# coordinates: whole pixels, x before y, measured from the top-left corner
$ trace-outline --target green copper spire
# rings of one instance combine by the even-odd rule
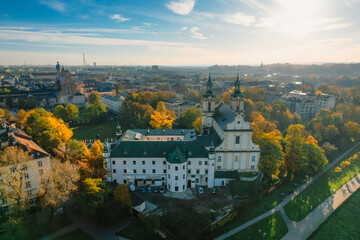
[[[207,80],[206,87],[206,91],[204,95],[202,96],[206,98],[207,97],[214,97],[214,98],[216,97],[212,90],[212,85],[211,76],[209,72],[208,82]]]
[[[231,96],[234,97],[239,97],[237,96],[244,97],[242,93],[241,94],[240,85],[239,73],[237,73],[237,78],[234,84],[235,87],[234,91]]]

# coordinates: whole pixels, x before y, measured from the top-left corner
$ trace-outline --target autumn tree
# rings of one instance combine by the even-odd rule
[[[0,108],[0,118],[1,118],[5,117],[5,113],[4,109]]]
[[[253,135],[253,142],[260,146],[260,155],[259,168],[268,176],[276,175],[280,172],[280,168],[282,164],[282,159],[283,155],[281,143],[282,143],[282,136],[280,132],[276,129],[276,125],[268,121],[258,112],[253,112],[252,116],[254,120],[252,123]]]
[[[360,134],[360,129],[359,124],[351,121],[349,121],[344,125],[344,129],[343,130],[345,138],[349,141],[347,142],[352,142],[353,140],[357,140],[359,138]]]
[[[295,124],[297,125],[290,125],[288,128],[286,138],[285,136],[286,150],[284,156],[284,164],[286,167],[287,171],[293,174],[296,173],[300,173],[309,175],[313,175],[322,169],[328,162],[326,158],[318,145],[318,142],[310,135],[306,132],[303,125]]]
[[[105,184],[101,178],[86,178],[82,183],[82,190],[79,197],[80,206],[83,210],[85,212],[89,213],[90,215],[94,215],[97,211],[98,208],[103,204],[105,196]]]
[[[305,142],[303,137],[303,133],[304,127],[303,125],[296,124],[298,125],[290,125],[288,128],[286,138],[285,136],[286,150],[284,156],[284,164],[288,172],[293,173],[298,172],[301,168],[301,164],[302,148]]]
[[[173,121],[176,120],[176,116],[174,112],[174,111],[166,109],[164,104],[161,100],[157,105],[157,109],[151,115],[151,119],[150,124],[153,128],[158,129],[171,129]]]
[[[84,173],[85,177],[90,178],[99,178],[104,179],[107,175],[107,171],[105,158],[103,156],[102,152],[104,148],[100,140],[96,140],[94,144],[92,145],[91,150],[89,153],[86,146],[84,151],[82,154],[82,159],[86,164],[87,168],[84,171]]]
[[[202,117],[198,117],[195,121],[194,123],[194,127],[197,131],[199,134],[201,131],[202,121]]]
[[[44,185],[43,183],[42,187],[39,192],[39,202],[42,207],[49,207],[51,210],[49,217],[48,226],[52,222],[54,210],[66,202],[77,191],[78,187],[77,183],[80,178],[78,166],[74,164],[67,161],[62,163],[59,159],[51,158],[51,168],[47,169],[47,173],[43,179]]]
[[[115,201],[125,208],[129,208],[131,205],[131,198],[128,185],[124,184],[120,184],[116,186],[113,192],[114,198]]]
[[[254,102],[264,101],[265,93],[266,93],[266,89],[262,88],[254,87],[250,87],[244,91],[244,94],[245,98],[249,99]]]
[[[50,151],[54,148],[59,147],[60,144],[68,141],[72,137],[73,133],[71,129],[66,125],[62,119],[59,119],[53,116],[53,114],[41,108],[37,108],[26,113],[22,113],[22,120],[18,120],[21,125],[25,121],[26,132],[32,136],[45,150]]]

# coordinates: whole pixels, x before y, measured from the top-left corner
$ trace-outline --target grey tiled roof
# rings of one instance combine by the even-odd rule
[[[234,111],[228,106],[222,102],[216,107],[215,112],[212,117],[215,120],[222,130],[224,130],[227,124],[231,123],[236,115],[236,112]]]

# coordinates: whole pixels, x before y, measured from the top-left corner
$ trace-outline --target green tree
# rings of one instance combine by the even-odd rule
[[[85,108],[84,114],[86,119],[91,120],[101,120],[104,115],[107,111],[107,109],[106,105],[100,102],[93,104],[88,104]]]
[[[53,112],[52,112],[55,117],[63,119],[65,122],[66,120],[66,111],[63,105],[58,105],[54,108]]]
[[[89,104],[95,104],[101,102],[101,96],[97,91],[93,91],[89,96]]]
[[[194,128],[194,124],[197,118],[201,117],[201,109],[195,107],[191,107],[187,109],[182,113],[180,118],[179,119],[180,127],[182,128],[189,129]]]
[[[317,145],[313,143],[310,143],[306,142],[302,147],[301,166],[301,170],[304,174],[309,175],[313,175],[323,169],[328,162],[326,158]]]
[[[70,157],[70,158],[75,160],[76,159],[81,159],[81,156],[84,154],[85,150],[83,145],[82,142],[79,141],[75,139],[70,139],[69,141],[65,143],[66,148],[66,152]],[[85,144],[86,150],[87,148]]]
[[[66,121],[72,122],[73,121],[77,119],[78,119],[79,115],[79,110],[77,106],[73,104],[68,104],[68,106],[67,104],[65,108],[66,114]]]
[[[8,109],[12,109],[14,106],[14,101],[11,95],[9,94],[7,94],[5,98],[5,104]]]

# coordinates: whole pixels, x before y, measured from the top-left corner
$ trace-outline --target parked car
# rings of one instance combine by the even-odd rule
[[[146,188],[144,187],[142,187],[141,190],[142,193],[146,193]]]
[[[129,187],[129,189],[132,193],[133,192],[135,191],[135,187],[132,183]]]
[[[211,193],[214,194],[216,194],[217,190],[216,188],[212,188],[212,189]]]
[[[162,185],[159,189],[159,193],[164,193],[165,191],[165,189]]]
[[[147,192],[150,193],[152,192],[152,188],[150,186],[147,188]]]
[[[199,194],[203,194],[204,192],[204,188],[203,187],[199,187],[198,190]]]
[[[158,193],[159,191],[157,187],[154,187],[153,191],[154,193]]]

